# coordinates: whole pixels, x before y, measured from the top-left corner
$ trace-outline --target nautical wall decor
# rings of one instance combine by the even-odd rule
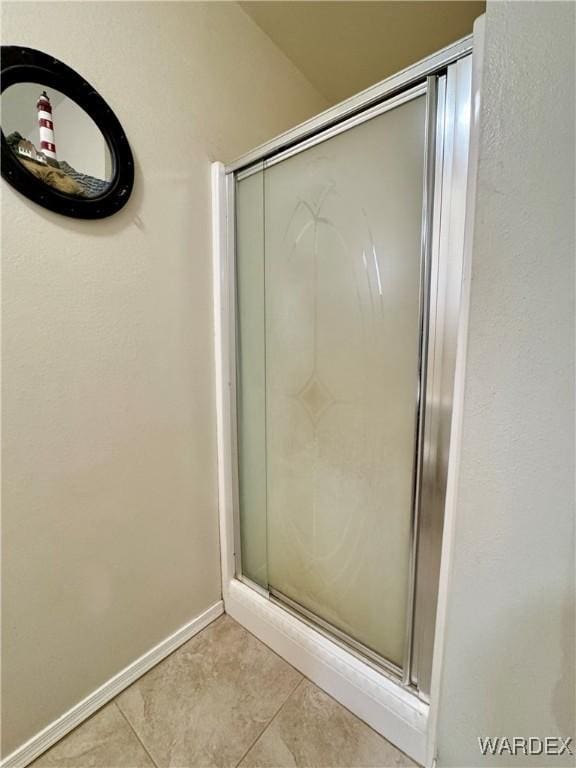
[[[51,56],[33,49],[16,46],[1,46],[2,133],[1,138],[1,170],[3,178],[26,197],[53,211],[76,218],[95,219],[110,216],[122,208],[130,198],[134,177],[134,162],[127,138],[117,118],[104,100],[88,82],[68,66]]]

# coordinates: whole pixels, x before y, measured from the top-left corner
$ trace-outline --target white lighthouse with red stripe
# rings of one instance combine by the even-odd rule
[[[57,161],[56,149],[52,116],[52,109],[49,98],[45,90],[43,91],[37,102],[37,106],[40,140],[40,149],[48,159]]]

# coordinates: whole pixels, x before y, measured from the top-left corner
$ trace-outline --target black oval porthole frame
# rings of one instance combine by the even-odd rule
[[[82,108],[96,124],[108,146],[112,161],[112,177],[108,187],[100,196],[89,198],[74,197],[59,191],[38,179],[21,164],[10,148],[2,131],[1,137],[1,176],[18,191],[34,202],[59,214],[82,219],[96,219],[108,217],[121,209],[129,199],[134,183],[134,163],[132,153],[126,136],[119,121],[112,110],[100,95],[82,76],[54,57],[37,50],[20,46],[1,46],[1,92],[18,83],[37,83],[42,86],[55,88]]]

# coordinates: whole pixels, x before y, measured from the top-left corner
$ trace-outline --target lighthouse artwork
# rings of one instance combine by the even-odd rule
[[[96,126],[81,108],[58,91],[52,91],[57,100],[57,110],[46,88],[36,97],[35,110],[32,103],[28,118],[20,117],[27,112],[22,100],[30,98],[29,87],[21,92],[22,99],[18,101],[14,100],[12,110],[15,119],[19,118],[18,129],[28,123],[28,130],[14,130],[7,136],[6,141],[22,165],[31,173],[46,184],[65,194],[87,198],[94,198],[106,191],[110,181],[85,172],[73,167],[85,162],[100,167],[103,172],[108,165],[107,160],[109,153],[103,138]],[[61,132],[65,139],[61,153],[57,151],[55,127],[55,111],[61,123]],[[70,163],[58,157],[66,156],[67,149],[74,158]]]
[[[52,119],[52,109],[49,98],[45,90],[44,90],[39,98],[37,102],[37,108],[41,150],[47,158],[57,161],[56,148],[54,134],[54,127]]]

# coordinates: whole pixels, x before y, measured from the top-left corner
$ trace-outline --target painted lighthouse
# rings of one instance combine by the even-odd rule
[[[40,149],[49,161],[57,162],[57,158],[52,115],[52,109],[50,99],[44,89],[37,102],[37,108],[40,138]]]

